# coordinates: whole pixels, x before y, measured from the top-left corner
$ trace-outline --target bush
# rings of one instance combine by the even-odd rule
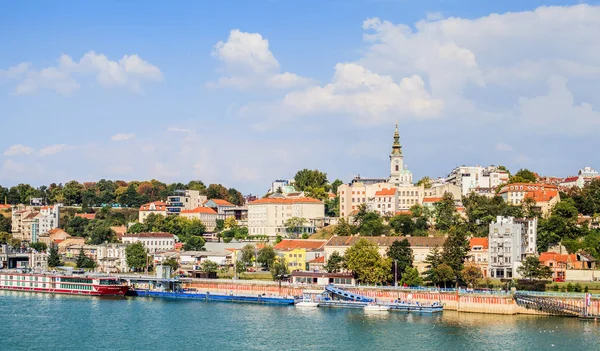
[[[584,288],[584,292],[587,293],[589,292],[589,287],[586,285]]]
[[[582,292],[583,290],[583,288],[580,283],[576,283],[574,286],[574,292]]]
[[[560,291],[562,292],[566,292],[566,289],[564,285],[562,287],[561,285]]]
[[[544,291],[546,290],[546,286],[549,282],[550,281],[534,280],[517,280],[516,285],[517,290],[536,291]]]
[[[557,292],[558,290],[559,292],[559,288],[558,284],[554,284],[552,287],[552,290]]]
[[[574,284],[568,283],[566,287],[566,291],[569,292],[573,292],[574,290],[574,286],[572,285]]]

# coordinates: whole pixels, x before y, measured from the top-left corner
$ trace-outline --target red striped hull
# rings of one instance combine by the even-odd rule
[[[42,288],[24,287],[12,287],[2,286],[0,290],[17,291],[27,292],[44,293],[58,294],[75,295],[84,296],[82,295],[95,296],[124,296],[127,292],[129,288],[126,286],[93,286],[97,291],[81,290],[57,289]]]

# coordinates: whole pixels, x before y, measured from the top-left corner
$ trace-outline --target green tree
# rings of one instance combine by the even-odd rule
[[[466,225],[460,225],[458,226],[452,227],[446,240],[443,246],[442,258],[444,263],[448,265],[453,271],[454,275],[454,281],[457,287],[461,276],[461,272],[464,267],[464,262],[467,257],[469,250],[469,241],[468,239],[469,233]]]
[[[48,266],[52,268],[53,267],[63,266],[56,246],[52,245],[49,250],[48,262]]]
[[[321,188],[325,191],[328,191],[330,187],[328,183],[327,177],[326,173],[321,172],[317,170],[304,169],[297,172],[294,178],[294,186],[296,190],[300,191],[304,191],[310,188],[314,189]]]
[[[389,224],[396,234],[407,235],[412,235],[415,230],[415,223],[410,215],[400,214],[395,216],[390,219]]]
[[[255,256],[255,248],[253,245],[249,244],[244,246],[241,250],[240,255],[240,260],[247,266],[251,266],[254,260]]]
[[[537,180],[536,174],[527,169],[521,169],[510,178],[509,183],[535,183]]]
[[[527,279],[531,280],[536,279],[546,279],[552,276],[552,272],[551,268],[544,265],[540,262],[538,257],[534,256],[528,256],[522,262],[521,266],[517,268],[517,272],[522,276]]]
[[[201,236],[206,232],[206,228],[205,226],[200,220],[196,219],[191,219],[185,226],[184,232],[186,236]]]
[[[420,286],[424,283],[417,269],[407,266],[403,272],[401,281],[400,282],[401,285],[414,286]]]
[[[341,236],[348,236],[352,235],[353,230],[351,226],[344,218],[340,218],[337,225],[335,226],[334,231],[334,235]]]
[[[289,273],[289,271],[287,263],[284,257],[277,257],[271,266],[271,267],[270,271],[274,281],[281,281],[284,275],[290,274]]]
[[[243,195],[237,190],[233,188],[231,188],[227,190],[228,195],[226,200],[233,204],[237,206],[243,206],[245,202],[245,199]]]
[[[76,263],[77,268],[92,268],[92,269],[96,267],[96,262],[92,259],[85,255],[83,248],[81,248],[79,254],[77,258]]]
[[[131,269],[136,270],[140,270],[146,267],[147,263],[147,253],[145,248],[141,242],[137,242],[126,247],[126,260],[127,264]]]
[[[337,191],[339,186],[343,184],[343,183],[340,179],[336,179],[335,181],[331,183],[331,191],[335,194],[337,195]]]
[[[340,209],[339,201],[339,197],[334,197],[336,198],[329,199],[325,201],[325,215],[329,217],[339,217]]]
[[[444,263],[441,263],[436,270],[437,278],[439,282],[444,283],[444,288],[448,287],[447,286],[447,283],[450,282],[455,281],[456,278],[454,270],[448,265]]]
[[[234,229],[238,227],[238,225],[237,220],[233,217],[229,217],[224,220],[224,228],[227,229]]]
[[[430,177],[426,176],[425,176],[418,181],[416,185],[419,186],[423,185],[424,187],[424,188],[428,189],[432,187],[433,182]]]
[[[438,246],[434,246],[430,251],[425,260],[426,266],[426,271],[424,272],[425,280],[431,282],[436,287],[441,281],[439,277],[438,270],[439,267],[442,263],[442,253]]]
[[[203,272],[210,273],[216,273],[218,270],[218,265],[217,263],[210,260],[204,260],[201,264],[201,269]]]
[[[175,257],[170,257],[166,259],[161,263],[165,266],[169,266],[171,268],[171,272],[177,272],[177,271],[179,267],[179,263]]]
[[[483,278],[483,276],[480,268],[476,265],[472,263],[464,266],[463,270],[461,271],[462,279],[466,284],[467,282],[467,286],[474,288],[476,284],[479,280]]]
[[[339,253],[338,251],[334,251],[329,257],[325,266],[324,267],[325,271],[329,273],[337,273],[341,271],[343,267],[343,263],[344,259],[343,258]]]
[[[285,221],[284,225],[286,229],[286,232],[290,238],[296,238],[303,232],[305,224],[308,222],[305,218],[296,217],[292,217]]]
[[[257,263],[261,264],[266,270],[270,270],[271,265],[272,265],[275,260],[276,256],[276,254],[272,246],[266,245],[258,251],[257,259]]]
[[[308,197],[321,200],[324,201],[328,199],[329,195],[327,191],[326,191],[324,187],[306,187],[304,191],[305,195]]]
[[[66,233],[67,231],[70,235],[80,237],[85,237],[86,235],[86,228],[88,225],[90,221],[88,219],[79,217],[73,217],[67,224],[65,229]]]
[[[442,198],[442,200],[434,204],[435,221],[436,229],[444,231],[448,231],[452,226],[456,225],[459,221],[459,216],[456,209],[453,197],[451,193],[445,193]]]
[[[190,236],[192,237],[187,238],[186,242],[184,243],[183,248],[186,251],[204,251],[205,241],[203,237],[195,236]]]
[[[41,242],[34,242],[36,243],[31,243],[30,242],[29,247],[39,252],[44,252],[47,250],[47,246],[45,243]]]
[[[229,193],[227,188],[220,184],[210,184],[208,188],[206,190],[206,194],[209,199],[219,199],[228,200],[229,196]]]
[[[6,217],[0,213],[0,232],[10,232],[11,230],[11,219],[7,217]]]
[[[347,249],[344,255],[344,260],[347,268],[355,273],[359,281],[366,283],[376,284],[386,282],[391,279],[391,260],[382,258],[378,251],[377,245],[365,239],[360,239],[351,247]]]
[[[135,234],[145,232],[150,230],[147,230],[144,224],[140,223],[135,223],[135,224],[131,226],[127,229],[127,233],[133,233]]]
[[[91,245],[98,245],[107,242],[112,242],[116,241],[116,234],[110,227],[110,226],[105,223],[95,223],[99,221],[94,220],[88,227],[92,227],[91,233],[88,240]]]
[[[397,270],[398,268],[397,276],[400,281],[402,276],[406,269],[412,267],[413,261],[413,253],[409,242],[406,238],[402,240],[397,240],[392,243],[389,247],[387,252],[387,256],[392,260],[392,274],[395,274],[394,270],[397,264]]]
[[[83,185],[76,181],[72,180],[64,185],[64,187],[62,190],[62,194],[64,197],[64,201],[66,205],[82,204],[82,194],[85,189]]]

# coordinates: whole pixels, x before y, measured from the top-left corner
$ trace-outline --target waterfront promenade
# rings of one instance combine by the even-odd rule
[[[546,315],[550,313],[518,305],[510,294],[501,295],[446,292],[439,292],[371,287],[348,287],[347,290],[386,302],[397,300],[412,301],[428,304],[436,302],[442,303],[445,310],[463,312],[512,315],[518,314],[539,315]],[[297,286],[285,284],[280,287],[274,282],[257,281],[195,280],[185,286],[203,292],[242,295],[259,295],[288,297],[293,296],[300,296],[305,289],[316,290],[324,288],[316,286]],[[575,295],[552,293],[552,298],[567,305],[583,308],[585,303],[583,297]],[[593,315],[600,315],[600,301],[597,297],[592,299],[589,313]]]

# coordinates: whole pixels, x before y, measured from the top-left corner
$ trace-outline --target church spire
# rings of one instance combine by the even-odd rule
[[[392,148],[392,155],[402,155],[402,151],[401,149],[402,147],[399,141],[398,123],[396,123],[396,126],[394,136],[394,142]]]

